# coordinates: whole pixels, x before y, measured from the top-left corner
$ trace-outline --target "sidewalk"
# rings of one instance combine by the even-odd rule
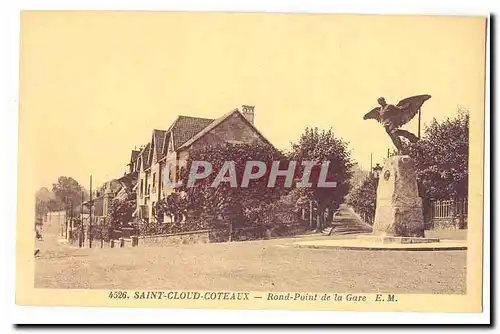
[[[56,233],[47,232],[43,234],[43,240],[36,240],[35,244],[35,248],[39,248],[40,252],[37,258],[50,258],[63,257],[76,256],[87,255],[91,249],[85,248],[80,248],[77,246],[71,244],[62,236]]]
[[[363,240],[352,238],[353,239],[322,240],[318,240],[295,242],[294,247],[304,248],[327,249],[361,250],[387,250],[426,251],[449,250],[467,250],[467,242],[458,240],[442,240],[439,242],[411,244],[384,244],[382,243],[378,244],[363,242]]]

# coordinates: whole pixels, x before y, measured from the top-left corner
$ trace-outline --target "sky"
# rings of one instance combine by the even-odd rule
[[[20,177],[28,178],[37,189],[43,186],[50,188],[59,176],[71,176],[87,188],[91,174],[95,185],[123,175],[132,149],[149,142],[153,129],[167,129],[178,115],[216,118],[243,104],[255,106],[255,125],[277,148],[286,149],[297,140],[306,127],[332,128],[336,136],[348,142],[354,158],[364,170],[370,168],[370,154],[375,162],[381,162],[392,145],[382,126],[373,120],[363,120],[363,115],[376,106],[377,97],[384,96],[390,104],[409,96],[429,93],[432,97],[422,107],[422,124],[455,116],[458,108],[470,109],[472,122],[484,113],[485,21],[482,17],[407,16],[300,14],[126,12],[46,12],[22,12],[21,21],[20,66],[19,154]],[[417,133],[417,118],[403,128]]]

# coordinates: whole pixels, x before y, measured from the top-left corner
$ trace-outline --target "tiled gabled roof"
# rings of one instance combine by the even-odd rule
[[[147,144],[141,151],[140,155],[142,162],[144,165],[144,169],[148,169],[146,168],[150,167],[149,154],[151,145],[152,144],[148,143]]]
[[[173,136],[173,150],[177,150],[180,148],[186,148],[209,132],[224,121],[230,116],[236,113],[241,117],[243,121],[248,123],[261,138],[270,145],[273,146],[255,127],[255,126],[244,117],[238,109],[235,109],[230,112],[214,120],[214,119],[186,116],[180,115],[167,130],[153,130],[153,136],[155,143],[155,147],[158,159],[162,159],[165,155],[171,136]],[[144,169],[151,167],[152,157],[150,150],[152,150],[152,140],[141,151],[139,155],[143,157]]]
[[[162,149],[165,138],[167,132],[166,130],[162,130],[154,129],[153,131],[153,135],[155,143],[155,148],[158,160],[162,158]]]
[[[209,119],[196,117],[184,116],[179,116],[175,122],[172,125],[170,129],[171,133],[173,136],[174,145],[173,149],[176,150],[193,137],[209,125],[215,120]]]
[[[135,184],[137,181],[138,176],[138,172],[136,171],[132,172],[127,174],[116,180],[121,183],[125,186],[131,189]]]
[[[260,132],[255,126],[244,117],[238,109],[235,109],[230,112],[218,118],[212,122],[206,127],[180,146],[175,149],[182,148],[187,148],[199,139],[208,133],[213,129],[222,123],[232,115],[236,113],[236,114],[242,118],[242,120],[251,126],[254,130],[261,138],[264,142],[268,143],[272,147],[274,147]]]
[[[132,150],[131,154],[130,163],[134,163],[137,159],[140,153],[140,151],[136,150]]]
[[[163,143],[161,148],[162,156],[162,157],[166,157],[165,156],[167,152],[170,139],[171,133],[168,129],[165,135]]]

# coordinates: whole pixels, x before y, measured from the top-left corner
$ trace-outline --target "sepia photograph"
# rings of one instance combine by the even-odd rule
[[[315,309],[330,310],[482,312],[483,187],[487,28],[488,16],[315,14],[212,12],[58,11],[22,11],[20,29],[18,219],[17,223],[16,302],[22,305],[230,308],[242,309]]]

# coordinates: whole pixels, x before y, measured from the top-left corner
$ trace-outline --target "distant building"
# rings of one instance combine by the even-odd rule
[[[135,200],[135,195],[134,190],[137,180],[138,172],[132,171],[117,179],[105,182],[102,186],[93,191],[92,198],[92,217],[93,222],[98,223],[105,217],[107,216],[114,199],[131,200]],[[84,204],[88,206],[89,202],[87,200]],[[134,195],[132,199],[131,193]]]

